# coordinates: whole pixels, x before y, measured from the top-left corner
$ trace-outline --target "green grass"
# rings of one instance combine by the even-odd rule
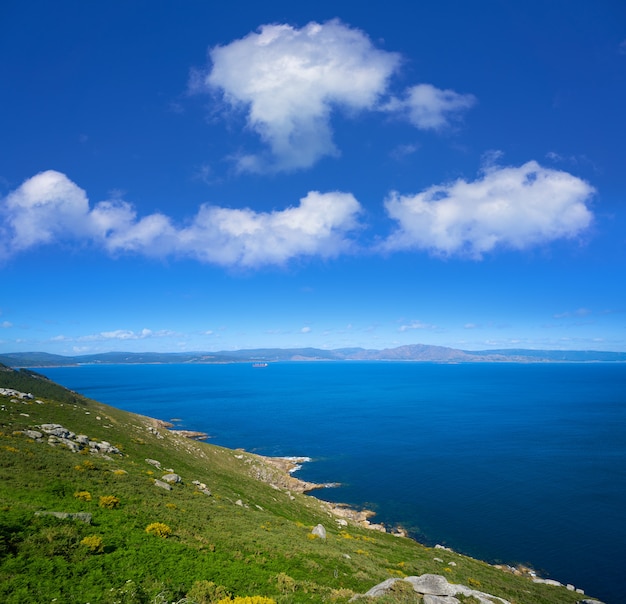
[[[504,598],[515,604],[569,604],[581,598],[566,589],[537,584],[459,554],[430,549],[410,540],[356,526],[340,527],[324,503],[310,496],[290,492],[256,479],[260,473],[280,483],[280,473],[256,456],[186,439],[159,428],[159,436],[150,431],[152,420],[70,394],[65,396],[40,397],[41,402],[12,400],[0,395],[0,601],[10,604],[49,602],[133,603],[176,602],[191,595],[198,604],[218,601],[226,593],[236,596],[266,595],[280,604],[295,602],[344,602],[387,578],[432,573],[445,575],[450,582],[461,583]],[[110,458],[81,453],[30,439],[19,432],[46,423],[56,423],[93,440],[107,440],[123,453]],[[92,523],[34,514],[39,511],[86,512],[92,514]],[[153,484],[170,468],[184,479],[169,492]],[[377,603],[417,601],[399,589]],[[327,539],[311,538],[311,529],[320,522],[327,529]],[[212,493],[210,497],[198,491],[192,480],[204,482]],[[145,532],[154,522],[170,527],[168,531]],[[21,374],[22,390],[35,393],[25,374]],[[145,458],[160,460],[163,472],[145,462]],[[0,387],[11,387],[1,377],[12,375],[5,370],[0,373]]]

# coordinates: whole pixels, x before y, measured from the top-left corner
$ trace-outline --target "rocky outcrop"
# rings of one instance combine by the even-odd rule
[[[502,598],[473,589],[463,585],[449,583],[446,578],[440,575],[425,574],[420,576],[412,576],[401,579],[393,578],[376,585],[363,595],[354,596],[350,601],[355,601],[361,597],[379,597],[390,593],[394,585],[399,581],[409,583],[417,594],[422,596],[424,604],[461,604],[455,596],[474,597],[481,604],[510,604],[510,602]]]
[[[50,446],[62,446],[74,452],[79,452],[83,450],[88,449],[90,453],[106,456],[116,454],[121,455],[119,449],[106,441],[101,441],[91,440],[87,435],[77,434],[59,424],[52,423],[35,426],[39,430],[33,429],[22,430],[22,434],[38,442],[43,442],[44,435],[47,435],[47,441]]]

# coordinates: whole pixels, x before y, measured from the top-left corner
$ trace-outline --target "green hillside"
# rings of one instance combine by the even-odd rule
[[[88,400],[30,372],[18,372],[1,367],[0,386],[32,394],[32,398],[12,393],[0,394],[0,601],[8,604],[43,603],[215,603],[227,597],[265,596],[278,603],[317,602],[344,602],[387,579],[431,573],[518,604],[565,604],[579,601],[583,597],[564,588],[534,583],[529,579],[449,551],[427,548],[409,539],[365,527],[355,519],[340,519],[326,503],[300,492],[303,486],[269,459],[196,441],[167,430],[160,422]],[[388,595],[358,602],[420,602],[420,597],[402,581]],[[315,536],[311,530],[320,523],[326,529],[326,538]],[[182,482],[166,483],[164,475],[177,474]],[[73,433],[72,437],[50,427],[45,424],[56,424]],[[479,602],[473,597],[457,596],[460,602]]]

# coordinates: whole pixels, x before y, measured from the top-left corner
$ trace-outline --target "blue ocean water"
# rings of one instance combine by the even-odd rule
[[[38,369],[50,378],[85,395],[120,408],[166,420],[181,418],[176,427],[206,431],[215,444],[278,456],[306,455],[314,459],[297,474],[304,480],[341,483],[341,487],[314,492],[316,496],[374,510],[378,522],[405,527],[414,538],[431,545],[441,543],[463,553],[492,562],[528,563],[544,576],[571,583],[610,604],[626,601],[626,364],[470,364],[448,365],[421,363],[274,363],[260,370],[249,364],[203,365],[101,365]]]

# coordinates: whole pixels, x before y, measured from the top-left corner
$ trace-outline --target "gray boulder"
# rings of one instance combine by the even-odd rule
[[[486,593],[471,589],[467,586],[448,583],[447,579],[441,575],[425,574],[420,576],[412,576],[402,579],[412,585],[415,592],[423,596],[423,604],[459,604],[459,600],[453,596],[460,595],[476,598],[482,604],[510,604],[507,600]],[[375,597],[387,594],[396,581],[401,580],[396,578],[387,580],[370,589],[364,596]],[[353,601],[361,597],[357,595],[350,600]]]
[[[165,490],[171,491],[172,489],[171,485],[167,483],[157,479],[155,479],[155,485]]]
[[[422,604],[461,604],[459,600],[452,596],[441,596],[425,594],[422,600]]]
[[[177,474],[173,473],[169,473],[162,476],[161,480],[171,484],[174,484],[182,482],[182,478]]]
[[[376,585],[369,590],[363,595],[366,597],[377,597],[382,596],[387,594],[392,586],[401,579],[394,578],[390,578]],[[353,601],[360,596],[356,596],[350,600]]]
[[[317,536],[322,539],[326,539],[326,531],[323,525],[319,524],[312,529],[312,534]]]
[[[413,585],[415,591],[422,594],[425,594],[441,596],[452,596],[457,593],[456,586],[451,585],[443,576],[431,574],[423,574],[425,575],[408,577],[405,580]]]

